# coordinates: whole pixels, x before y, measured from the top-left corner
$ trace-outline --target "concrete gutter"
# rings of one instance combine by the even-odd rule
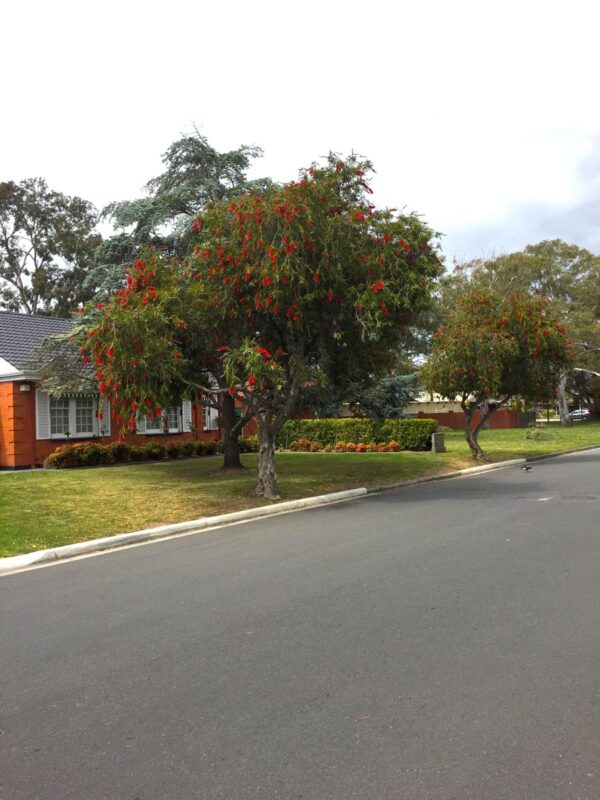
[[[387,490],[436,481],[477,474],[589,450],[600,449],[597,445],[562,452],[503,461],[405,481],[370,487],[364,487],[269,505],[236,512],[209,517],[96,539],[70,545],[0,559],[0,576],[9,574],[29,568],[106,550],[114,549],[186,533],[192,533],[245,521],[348,500]]]

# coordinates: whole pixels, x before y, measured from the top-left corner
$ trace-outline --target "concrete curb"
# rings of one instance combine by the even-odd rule
[[[595,445],[562,452],[508,460],[400,482],[370,487],[364,487],[291,501],[220,515],[133,532],[91,540],[84,542],[6,558],[0,558],[0,576],[9,574],[35,566],[102,551],[169,537],[177,534],[198,532],[207,529],[278,514],[351,499],[392,489],[486,472],[537,461],[591,450],[600,449],[599,445]]]
[[[167,537],[178,534],[197,532],[206,529],[306,508],[353,499],[367,494],[367,489],[362,487],[354,489],[290,501],[219,515],[132,532],[34,552],[0,559],[0,576],[30,567],[92,553]]]
[[[396,488],[400,488],[408,486],[437,481],[490,471],[524,463],[531,459],[522,458],[502,462],[498,462],[460,470],[428,476],[415,479],[377,486],[367,488],[367,493],[370,494]]]

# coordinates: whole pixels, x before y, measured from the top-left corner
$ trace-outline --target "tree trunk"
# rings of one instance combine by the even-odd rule
[[[487,423],[493,411],[485,400],[479,409],[480,415],[480,419],[477,426],[473,428],[473,420],[476,407],[468,407],[463,409],[465,414],[465,438],[470,449],[473,459],[477,461],[489,462],[490,458],[482,449],[478,441],[478,435],[483,426]]]
[[[237,425],[238,420],[235,414],[235,400],[227,392],[221,396],[221,409],[223,424],[223,448],[224,459],[223,468],[228,469],[243,469],[243,465],[241,461],[238,440],[241,430],[241,426]]]
[[[569,427],[572,425],[572,421],[569,416],[567,399],[566,396],[566,389],[567,373],[565,372],[561,372],[557,386],[557,396],[560,421],[561,426],[565,427]]]
[[[258,461],[258,481],[256,489],[256,495],[270,499],[279,499],[279,494],[275,466],[276,431],[271,426],[263,422],[259,424],[258,436],[259,440]]]

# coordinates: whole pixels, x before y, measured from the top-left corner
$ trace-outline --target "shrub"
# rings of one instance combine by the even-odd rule
[[[335,444],[334,449],[335,452],[345,452],[346,450],[346,443],[340,441]]]
[[[289,449],[293,451],[314,452],[318,452],[321,448],[318,442],[313,441],[308,439],[299,439],[290,443]]]
[[[349,418],[335,419],[314,419],[290,420],[283,427],[278,436],[278,447],[285,447],[295,440],[306,439],[317,442],[322,447],[329,445],[334,446],[339,442],[374,442],[378,444],[394,441],[399,444],[399,449],[426,450],[431,448],[431,435],[437,428],[437,421],[428,419],[391,419],[382,421],[364,418]]]
[[[195,443],[196,453],[201,456],[210,455],[214,454],[218,452],[218,443],[213,440],[200,440]]]
[[[239,448],[241,453],[254,453],[258,452],[258,436],[241,436],[238,438],[238,442]]]
[[[148,460],[148,453],[144,446],[132,445],[130,448],[130,456],[132,461],[137,462]]]
[[[180,446],[181,455],[185,457],[190,457],[196,455],[195,442],[193,441],[184,441]]]
[[[131,460],[131,446],[123,442],[113,442],[105,446],[105,454],[111,453],[112,457],[112,463],[123,463]],[[107,463],[105,460],[103,463]]]
[[[161,444],[157,442],[148,442],[142,446],[147,454],[148,459],[157,460],[163,459],[165,457],[166,453],[165,447]]]
[[[393,440],[388,443],[388,450],[392,452],[396,452],[400,450],[400,446],[398,442],[397,442]]]
[[[367,453],[368,452],[378,452],[378,445],[374,442],[369,442],[366,446]]]
[[[178,458],[181,454],[181,448],[179,442],[167,441],[164,446],[167,457],[172,458]]]
[[[366,444],[362,442],[356,445],[356,452],[364,453],[367,449]]]

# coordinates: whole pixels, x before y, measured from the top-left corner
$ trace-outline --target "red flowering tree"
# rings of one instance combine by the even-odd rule
[[[526,403],[545,403],[554,397],[557,378],[561,372],[571,365],[572,355],[564,326],[551,315],[548,302],[543,299],[514,295],[503,299],[479,292],[473,292],[461,302],[459,310],[449,316],[447,325],[441,326],[435,334],[431,356],[421,373],[422,380],[429,389],[452,401],[459,397],[465,416],[465,436],[474,460],[488,461],[478,442],[478,435],[495,411],[511,400],[519,399]]]
[[[276,437],[283,424],[297,413],[306,387],[333,385],[340,394],[353,382],[382,371],[395,361],[402,336],[429,300],[432,284],[441,272],[435,235],[416,215],[402,215],[370,204],[369,164],[352,157],[344,161],[332,156],[323,167],[315,166],[303,173],[298,181],[209,206],[194,224],[199,239],[193,255],[182,264],[166,263],[157,253],[128,277],[129,286],[111,300],[83,348],[98,368],[101,389],[108,393],[124,425],[132,425],[140,403],[157,414],[183,382],[192,390],[207,391],[194,371],[201,362],[218,357],[231,397],[239,397],[254,412],[259,432],[258,495],[278,498],[274,456]],[[115,314],[125,322],[114,326]]]

